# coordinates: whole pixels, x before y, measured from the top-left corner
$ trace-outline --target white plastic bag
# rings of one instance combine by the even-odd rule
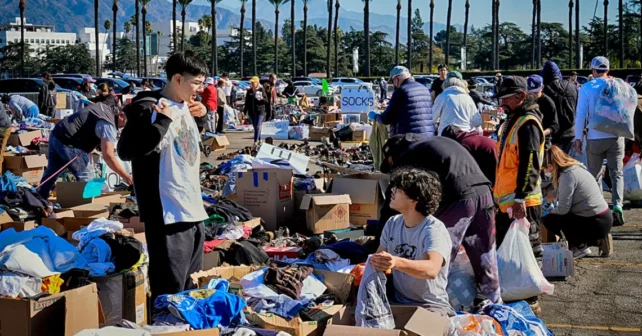
[[[589,121],[588,128],[612,134],[623,138],[634,139],[634,116],[637,105],[637,92],[629,85],[620,78],[606,80],[606,83],[602,89],[594,110],[589,116]]]
[[[627,164],[623,169],[624,189],[624,199],[631,201],[638,201],[642,200],[642,165],[640,162],[639,154],[635,153],[631,157]]]
[[[532,251],[529,239],[529,230],[530,224],[526,218],[513,221],[508,231],[501,246],[497,252],[501,292],[501,296],[504,301],[514,301],[521,300],[543,294],[553,294],[554,286],[545,279],[542,272]]]

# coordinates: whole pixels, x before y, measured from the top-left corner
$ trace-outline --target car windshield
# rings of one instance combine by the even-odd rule
[[[130,85],[126,82],[120,79],[118,79],[112,78],[111,81],[112,86],[115,88],[121,88],[129,86]]]

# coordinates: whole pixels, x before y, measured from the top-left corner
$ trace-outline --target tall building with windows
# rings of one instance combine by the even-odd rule
[[[51,25],[39,25],[28,23],[25,18],[25,42],[33,51],[31,56],[35,56],[46,49],[47,46],[52,47],[74,44],[77,42],[77,33],[59,32],[55,32],[55,26]],[[0,48],[12,43],[20,43],[21,36],[20,29],[20,19],[18,16],[15,21],[7,24],[0,24]]]

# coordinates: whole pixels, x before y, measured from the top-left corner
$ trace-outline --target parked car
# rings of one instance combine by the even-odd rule
[[[322,85],[315,84],[310,81],[297,81],[292,83],[296,88],[298,93],[304,93],[309,96],[318,96],[318,97],[323,95],[323,89]],[[329,92],[330,94],[334,93],[334,88],[329,87]]]
[[[492,79],[490,82],[487,78],[479,76],[475,76],[470,78],[477,84],[493,84],[493,83]]]
[[[367,83],[357,78],[351,78],[340,77],[336,78],[333,78],[329,84],[335,88],[336,93],[340,93],[344,89],[355,89],[366,88],[372,91],[372,83]]]
[[[414,76],[413,76],[416,82],[418,82],[422,84],[428,88],[430,88],[434,80],[434,78],[430,76],[426,75],[416,75]]]
[[[45,83],[39,78],[17,78],[15,79],[8,79],[0,80],[0,93],[39,93],[40,89]],[[70,90],[62,88],[60,85],[56,84],[57,92],[70,92]]]
[[[54,78],[63,77],[67,78],[71,77],[83,79],[90,76],[89,74],[85,74],[73,73],[71,74],[53,74],[52,77]]]
[[[97,86],[103,83],[108,83],[109,87],[113,89],[115,93],[120,94],[127,94],[131,92],[131,85],[125,81],[121,79],[115,78],[96,78],[96,84]]]
[[[130,77],[128,78],[120,78],[124,81],[131,85],[133,89],[136,88],[141,88],[142,86],[143,79],[139,78],[134,78]]]
[[[625,80],[626,82],[632,86],[633,86],[639,81],[641,76],[639,75],[628,75]]]
[[[291,79],[294,84],[294,82],[305,81],[309,81],[313,83],[311,84],[317,85],[321,85],[322,83],[321,79],[320,79],[313,77],[294,77]]]
[[[142,80],[146,80],[150,81],[155,88],[164,88],[164,87],[167,83],[167,78],[153,77],[147,77],[145,78],[139,78]]]
[[[68,90],[75,91],[80,91],[80,87],[83,81],[83,79],[82,78],[74,77],[56,77],[55,79],[54,77],[54,82],[61,87]]]

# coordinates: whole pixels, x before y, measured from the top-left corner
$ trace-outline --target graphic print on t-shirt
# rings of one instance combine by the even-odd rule
[[[394,252],[397,256],[410,260],[414,260],[417,248],[415,246],[404,243],[400,244],[395,247]]]
[[[181,119],[179,129],[176,136],[174,140],[174,147],[177,154],[182,158],[191,166],[195,165],[198,152],[198,143],[188,125],[186,121],[186,116],[182,116]]]

